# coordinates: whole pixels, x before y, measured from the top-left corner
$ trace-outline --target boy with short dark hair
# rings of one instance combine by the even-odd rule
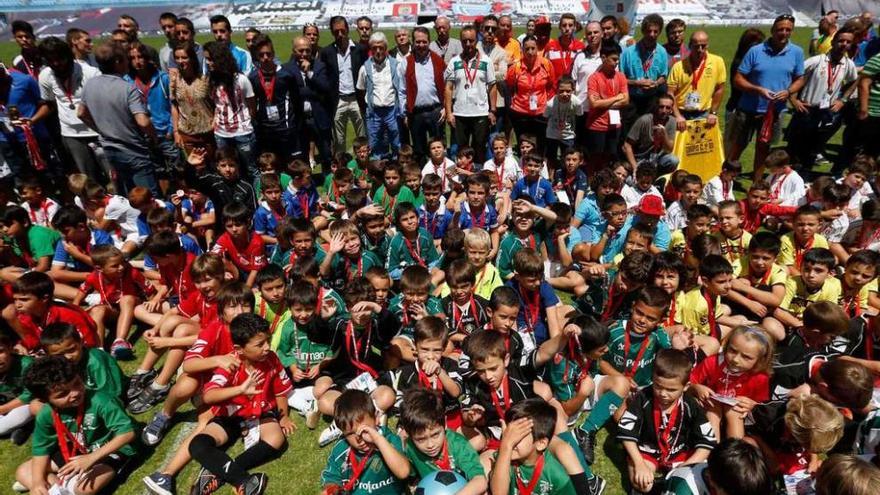
[[[722,164],[720,174],[710,179],[704,187],[701,196],[702,202],[711,208],[716,207],[721,201],[735,201],[733,186],[735,180],[742,171],[742,166],[739,161],[729,160],[725,160]]]
[[[278,228],[286,215],[288,208],[283,199],[281,182],[278,175],[274,173],[261,175],[262,200],[253,215],[253,224],[254,230],[261,238],[269,251],[276,249],[278,242]]]
[[[588,291],[581,297],[574,301],[574,307],[581,312],[592,316],[601,322],[628,319],[631,313],[634,302],[638,295],[640,289],[649,283],[653,257],[648,251],[635,251],[623,256],[616,268],[608,269],[603,276],[594,278],[590,280]],[[630,229],[627,236],[639,230],[640,229]]]
[[[522,157],[521,162],[522,170],[524,175],[515,183],[510,196],[511,200],[515,200],[522,196],[527,195],[532,198],[535,204],[539,206],[544,207],[557,201],[552,184],[545,178],[541,176],[545,161],[545,157],[532,153],[528,153]]]
[[[327,218],[321,215],[320,206],[320,198],[317,190],[312,181],[311,168],[305,161],[295,159],[290,163],[291,180],[287,188],[282,195],[282,199],[287,210],[287,215],[296,218],[302,218],[312,223],[318,231],[327,227]]]
[[[693,332],[697,336],[707,336],[720,341],[732,327],[740,323],[740,318],[727,316],[721,302],[721,297],[726,296],[729,292],[733,275],[733,268],[725,258],[719,255],[709,255],[702,259],[699,266],[699,277],[702,285],[682,294],[676,302],[677,311],[675,319],[676,323],[683,325],[686,330]]]
[[[36,360],[25,373],[25,382],[30,392],[45,404],[36,415],[32,446],[32,458],[19,466],[15,479],[35,494],[47,494],[52,486],[61,486],[70,493],[97,493],[109,484],[136,453],[130,444],[135,439],[134,424],[117,399],[98,390],[87,390],[75,364],[60,356],[48,356]]]
[[[392,279],[398,280],[401,276],[403,269],[412,265],[420,265],[426,268],[433,268],[439,258],[432,236],[428,231],[420,227],[417,211],[414,205],[408,202],[401,202],[394,207],[394,218],[398,231],[391,240],[387,243],[386,266]]]
[[[675,467],[687,466],[705,461],[716,443],[714,432],[705,414],[693,396],[683,394],[688,383],[692,366],[691,360],[685,352],[673,349],[664,349],[657,354],[652,373],[652,386],[640,392],[628,401],[627,409],[619,421],[616,438],[621,442],[626,452],[630,483],[640,492],[651,492],[657,472],[666,472]]]
[[[868,250],[861,250],[849,256],[845,264],[845,271],[839,278],[841,282],[841,297],[840,304],[850,318],[855,318],[864,314],[867,316],[876,314],[877,310],[869,305],[870,294],[872,290],[876,293],[877,287],[875,281],[878,271],[878,264],[880,264],[880,256],[877,252]]]
[[[83,282],[92,270],[92,263],[88,253],[95,247],[101,245],[112,245],[114,241],[106,231],[91,228],[84,210],[74,206],[62,206],[51,219],[52,227],[61,234],[63,242],[57,242],[51,268],[49,273],[56,282],[68,284],[77,284]]]
[[[396,356],[407,362],[415,361],[413,336],[416,323],[423,318],[430,315],[444,315],[441,300],[431,294],[431,276],[426,268],[416,265],[405,267],[400,278],[400,292],[388,302],[391,313],[400,321],[399,331],[392,341],[392,350],[398,354]]]
[[[24,374],[33,361],[32,357],[20,355],[14,352],[15,341],[12,335],[5,333],[0,333],[0,435],[9,436],[14,444],[21,445],[26,441],[30,433],[28,426],[32,418],[32,414],[29,408],[28,398],[25,394]]]
[[[446,270],[446,283],[451,293],[441,300],[442,309],[447,319],[446,323],[450,331],[449,339],[454,348],[459,348],[462,341],[479,329],[483,328],[489,320],[486,309],[489,305],[489,301],[474,293],[474,288],[476,281],[476,271],[466,260],[460,259],[452,262]]]
[[[159,276],[159,280],[153,280],[153,284],[157,286],[155,293],[151,298],[135,308],[135,318],[150,325],[155,325],[161,318],[162,314],[189,297],[197,290],[190,272],[191,267],[198,255],[184,249],[177,234],[169,231],[153,233],[146,241],[146,254],[152,259],[156,266]]]
[[[74,326],[68,323],[57,322],[47,326],[40,338],[40,345],[47,355],[64,357],[76,365],[82,372],[82,376],[86,389],[100,391],[109,396],[120,399],[122,394],[124,385],[122,372],[119,366],[104,349],[85,347],[79,334]]]
[[[778,259],[779,264],[788,268],[790,276],[800,275],[803,267],[804,253],[813,248],[821,248],[828,249],[829,245],[825,237],[818,233],[821,219],[821,215],[818,209],[811,205],[805,205],[798,208],[793,219],[793,231],[781,237],[781,247]]]
[[[808,305],[818,301],[829,301],[836,304],[840,301],[842,291],[840,281],[831,275],[836,265],[835,256],[826,248],[811,248],[804,253],[802,264],[802,273],[796,276],[789,277],[786,283],[786,293],[781,304],[773,313],[772,318],[765,318],[763,325],[777,341],[782,340],[787,333],[786,328],[793,329],[804,325],[801,318]]]
[[[384,164],[382,178],[383,176],[383,183],[375,192],[372,199],[373,203],[381,207],[385,216],[390,218],[393,214],[397,218],[395,206],[404,203],[415,204],[415,197],[411,189],[404,184],[403,179],[403,169],[401,164],[393,160],[381,162]]]
[[[418,209],[418,213],[421,227],[427,230],[432,236],[436,244],[442,240],[453,219],[453,213],[447,209],[446,205],[442,200],[442,188],[443,184],[440,176],[433,174],[427,174],[422,178],[421,187],[425,201]]]
[[[699,175],[688,174],[682,180],[677,189],[681,198],[668,206],[664,220],[671,231],[680,230],[684,229],[689,223],[687,216],[688,209],[699,200],[702,187],[702,180]]]
[[[721,252],[736,269],[742,266],[743,260],[753,235],[746,231],[742,228],[743,220],[743,213],[739,202],[726,200],[718,203],[717,208],[718,225],[719,229],[716,237],[719,241],[721,245]]]
[[[741,315],[752,321],[759,321],[775,310],[781,303],[785,295],[785,286],[788,279],[787,270],[775,263],[780,249],[780,242],[778,236],[770,232],[761,231],[751,237],[748,246],[748,254],[743,260],[736,278],[732,280],[730,290],[725,297],[731,309],[732,314]]]
[[[258,290],[254,292],[255,298],[252,309],[254,313],[270,322],[270,335],[274,336],[290,316],[290,311],[284,298],[287,282],[283,270],[276,265],[269,264],[259,270],[255,280],[255,285]]]
[[[505,284],[518,292],[521,302],[517,324],[517,330],[522,338],[527,352],[537,348],[540,344],[561,333],[559,309],[561,305],[560,300],[544,277],[544,266],[542,257],[538,252],[530,248],[524,248],[516,253],[514,257],[514,277]]]
[[[232,272],[236,277],[246,282],[248,286],[252,287],[256,278],[257,272],[267,263],[264,243],[261,236],[252,230],[252,212],[244,205],[240,203],[232,203],[223,208],[223,219],[225,231],[218,239],[211,252],[225,258],[227,262],[227,270]]]
[[[530,197],[523,196],[512,203],[512,218],[511,227],[501,240],[497,251],[496,264],[499,274],[504,280],[509,280],[513,275],[513,260],[516,253],[523,248],[539,249],[543,243],[543,239],[546,234],[546,224],[556,222],[556,216],[550,209],[537,206],[533,202]]]
[[[498,213],[493,205],[487,203],[490,192],[490,181],[485,175],[475,174],[468,177],[465,184],[467,200],[460,204],[460,208],[457,225],[462,230],[477,228],[488,231],[492,239],[492,250],[489,257],[494,258],[499,241],[498,232]]]

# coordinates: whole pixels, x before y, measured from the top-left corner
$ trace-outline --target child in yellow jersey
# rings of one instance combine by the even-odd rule
[[[854,318],[866,314],[876,314],[877,310],[869,306],[869,297],[872,286],[876,292],[876,284],[870,284],[876,280],[877,270],[877,264],[880,260],[878,253],[868,250],[862,250],[851,255],[847,260],[844,274],[839,277],[841,284],[841,299],[839,303],[849,318]]]
[[[672,252],[665,251],[660,253],[655,257],[650,278],[654,286],[659,288],[670,295],[671,301],[663,327],[667,329],[676,325],[675,318],[680,308],[677,306],[677,299],[683,296],[684,292],[683,288],[687,277],[687,269],[682,260]]]
[[[687,258],[692,255],[691,242],[699,235],[709,232],[712,220],[714,216],[710,208],[704,205],[698,204],[692,204],[687,211],[687,217],[688,223],[685,229],[676,231],[672,233],[669,246],[669,250],[675,253],[687,262]]]
[[[490,234],[485,230],[478,228],[472,228],[466,231],[464,241],[467,260],[473,266],[476,273],[476,281],[474,287],[474,293],[488,300],[495,288],[503,285],[503,281],[497,269],[491,261],[492,242]]]
[[[752,235],[744,230],[742,226],[744,220],[742,208],[739,202],[726,200],[718,203],[718,222],[719,230],[716,235],[721,245],[722,255],[736,268],[740,268],[744,265],[742,259],[745,255],[751,240]]]
[[[745,322],[745,318],[737,316],[729,316],[731,310],[721,304],[721,297],[728,294],[733,276],[733,268],[723,256],[711,254],[701,260],[699,268],[699,276],[701,284],[680,296],[676,302],[677,308],[675,322],[684,326],[685,329],[694,333],[696,343],[701,347],[705,346],[717,349],[716,345],[731,328]]]
[[[807,251],[803,257],[803,273],[799,275],[789,278],[786,284],[786,294],[781,304],[774,312],[772,318],[766,318],[763,323],[764,328],[778,341],[783,339],[786,334],[786,328],[797,328],[803,326],[802,317],[804,311],[809,304],[819,301],[828,301],[836,303],[841,299],[841,285],[839,280],[830,275],[836,264],[835,256],[826,248],[814,248]]]
[[[793,219],[793,231],[783,236],[781,240],[781,247],[777,262],[787,268],[790,276],[800,275],[804,256],[807,251],[813,248],[830,248],[825,236],[817,233],[821,223],[821,213],[816,207],[809,205],[803,205],[797,209]]]
[[[759,321],[768,316],[772,315],[774,310],[780,305],[785,295],[785,285],[788,278],[787,271],[774,262],[777,258],[780,248],[780,241],[777,235],[769,232],[758,232],[751,239],[748,246],[748,255],[743,258],[743,263],[739,270],[735,270],[736,277],[731,284],[731,290],[726,297],[726,301],[730,306],[732,314],[742,315],[750,320]]]

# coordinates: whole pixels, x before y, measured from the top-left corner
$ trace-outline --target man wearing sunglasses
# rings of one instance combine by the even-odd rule
[[[769,152],[771,144],[781,135],[781,120],[779,116],[791,94],[797,93],[804,86],[804,52],[800,47],[789,42],[794,28],[794,17],[786,14],[776,18],[771,29],[771,36],[763,43],[754,46],[747,52],[734,77],[734,86],[743,92],[735,112],[730,116],[726,131],[726,155],[729,160],[738,160],[753,136],[758,133],[754,157],[754,180],[761,180],[764,172],[764,162]]]
[[[499,29],[499,25],[498,18],[493,15],[488,15],[483,18],[483,22],[481,27],[482,35],[482,39],[478,44],[479,50],[492,61],[496,76],[496,86],[498,89],[498,96],[496,100],[496,126],[489,132],[500,132],[504,127],[504,121],[506,117],[505,97],[506,91],[504,80],[508,68],[507,57],[507,52],[497,44],[497,40],[496,36]]]

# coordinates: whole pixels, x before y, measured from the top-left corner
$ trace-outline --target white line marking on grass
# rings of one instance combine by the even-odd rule
[[[157,469],[160,469],[168,464],[172,458],[177,452],[181,445],[188,435],[190,435],[198,423],[198,421],[188,422],[183,425],[173,439],[173,443],[171,445],[176,447],[170,448],[163,458]],[[151,495],[151,492],[145,486],[140,495]],[[143,484],[142,478],[136,481]],[[168,441],[167,437],[162,441]],[[146,475],[152,474],[151,472]]]

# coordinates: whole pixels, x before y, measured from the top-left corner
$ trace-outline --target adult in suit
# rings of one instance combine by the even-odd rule
[[[311,42],[306,36],[299,36],[294,40],[292,58],[283,68],[292,74],[294,79],[299,84],[299,94],[303,104],[303,114],[304,118],[301,139],[299,140],[302,156],[309,156],[310,146],[313,142],[319,155],[319,162],[322,166],[322,172],[328,173],[331,158],[330,143],[331,116],[327,107],[325,97],[332,88],[327,74],[326,67],[320,59],[315,57],[312,48]]]
[[[355,86],[360,68],[368,57],[362,45],[353,43],[349,36],[349,26],[344,16],[333,16],[330,21],[331,30],[335,39],[334,43],[321,49],[318,57],[325,67],[330,89],[327,94],[327,104],[334,122],[333,131],[334,151],[345,151],[347,125],[350,121],[354,127],[356,136],[365,136],[363,110],[358,100]]]

